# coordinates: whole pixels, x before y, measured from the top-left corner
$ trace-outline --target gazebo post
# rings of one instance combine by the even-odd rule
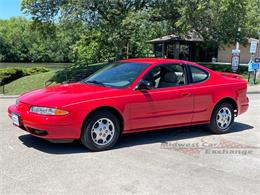
[[[177,41],[175,43],[175,50],[174,57],[175,59],[179,59],[180,49],[180,43],[181,42]]]
[[[165,42],[163,42],[162,47],[162,57],[165,58],[166,58],[165,51]]]

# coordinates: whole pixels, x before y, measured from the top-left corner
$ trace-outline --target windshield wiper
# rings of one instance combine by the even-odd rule
[[[101,82],[99,82],[95,80],[90,80],[88,81],[83,81],[86,83],[91,83],[103,86],[106,86]]]

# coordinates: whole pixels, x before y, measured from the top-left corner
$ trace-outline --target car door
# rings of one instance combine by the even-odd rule
[[[145,80],[150,79],[153,77],[156,77],[151,81],[155,83],[154,89],[148,90],[134,90],[133,93],[131,105],[131,118],[130,116],[131,129],[141,129],[158,127],[164,127],[190,123],[192,118],[193,106],[193,97],[189,87],[187,84],[187,78],[186,69],[184,65],[178,64],[163,64],[156,67],[152,69],[141,79]],[[177,82],[167,82],[170,81],[175,81],[177,75]],[[159,66],[160,71],[157,70]],[[174,79],[169,76],[175,77]],[[165,79],[166,77],[170,78]]]

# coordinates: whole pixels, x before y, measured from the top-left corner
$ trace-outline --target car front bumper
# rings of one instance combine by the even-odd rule
[[[19,105],[13,105],[8,108],[8,114],[11,119],[12,117],[12,113],[18,114],[20,122],[19,128],[20,128],[32,134],[32,135],[46,139],[58,140],[73,139],[79,139],[80,137],[81,127],[82,123],[76,120],[76,116],[73,116],[71,113],[67,115],[63,116],[48,116],[36,114],[29,111],[30,106],[26,104],[22,103],[17,104]]]

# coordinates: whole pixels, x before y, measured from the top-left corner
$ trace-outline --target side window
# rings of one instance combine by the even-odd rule
[[[193,66],[189,66],[190,68],[191,75],[192,79],[192,83],[196,83],[201,82],[207,79],[209,75],[208,72],[200,68]]]
[[[146,80],[150,81],[153,85],[155,89],[158,88],[163,88],[179,86],[186,84],[186,75],[185,70],[183,66],[179,64],[164,64],[166,65],[161,65],[157,67],[154,68],[147,73],[143,79]]]
[[[153,88],[157,88],[159,80],[160,80],[161,67],[159,66],[153,68],[147,73],[146,74],[143,79],[144,80],[150,81],[153,85]]]

